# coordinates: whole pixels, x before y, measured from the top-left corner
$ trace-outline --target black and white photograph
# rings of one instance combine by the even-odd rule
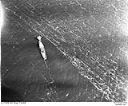
[[[0,57],[1,65],[1,103],[3,102],[7,103],[20,102],[24,103],[31,102],[42,102],[40,103],[49,102],[74,102],[101,103],[99,102],[108,103],[127,103],[128,99],[128,29],[128,0],[1,0],[0,5],[0,21],[1,33],[0,40],[1,46],[1,59]]]

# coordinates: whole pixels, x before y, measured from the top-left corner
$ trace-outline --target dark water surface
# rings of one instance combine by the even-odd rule
[[[1,39],[2,65],[1,69],[2,69],[1,75],[2,77],[2,101],[5,102],[23,101],[30,102],[49,102],[54,101],[63,102],[71,102],[75,101],[80,102],[94,102],[125,101],[126,97],[128,77],[128,39],[126,26],[127,20],[125,19],[127,7],[127,2],[124,0],[120,1],[116,0],[100,0],[102,1],[94,0],[70,0],[61,0],[63,1],[49,0],[4,0],[2,2],[4,6],[6,15],[6,20],[5,25],[2,31]],[[38,46],[38,42],[36,37],[40,35],[42,36],[42,43],[44,44],[48,58],[46,61],[48,66],[47,67],[40,53]],[[120,19],[124,21],[118,20]],[[126,24],[122,23],[125,22]]]

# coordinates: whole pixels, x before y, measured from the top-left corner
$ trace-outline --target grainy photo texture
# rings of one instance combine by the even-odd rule
[[[1,0],[2,5],[4,13],[4,17],[3,24],[1,32],[1,101],[4,102],[126,102],[128,93],[128,0]]]

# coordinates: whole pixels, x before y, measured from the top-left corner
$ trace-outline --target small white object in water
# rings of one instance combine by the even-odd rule
[[[41,51],[41,54],[44,60],[48,59],[47,58],[46,52],[43,44],[41,40],[41,38],[43,37],[39,36],[36,38],[38,39],[39,47]]]
[[[69,92],[68,94],[67,92],[66,97],[69,96]]]

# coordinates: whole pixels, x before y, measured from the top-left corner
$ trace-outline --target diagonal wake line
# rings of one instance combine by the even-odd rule
[[[101,78],[99,76],[99,80],[97,80],[94,76],[97,74],[92,71],[91,70],[89,65],[84,62],[74,56],[70,55],[63,47],[62,45],[61,47],[61,43],[62,41],[56,37],[55,38],[55,34],[57,34],[61,35],[61,34],[53,29],[51,25],[49,25],[47,21],[45,19],[41,20],[44,21],[42,25],[28,16],[23,13],[21,13],[19,14],[12,10],[12,11],[14,14],[15,15],[21,20],[22,20],[23,23],[28,26],[33,30],[40,35],[44,37],[54,45],[55,45],[58,50],[64,55],[68,58],[73,65],[74,66],[79,69],[79,72],[78,73],[82,76],[88,79],[99,91],[103,93],[108,100],[115,101],[115,97],[113,93],[113,91],[110,86],[107,85],[105,81]],[[49,29],[50,32],[46,32],[46,29]],[[118,80],[118,77],[115,79]]]

